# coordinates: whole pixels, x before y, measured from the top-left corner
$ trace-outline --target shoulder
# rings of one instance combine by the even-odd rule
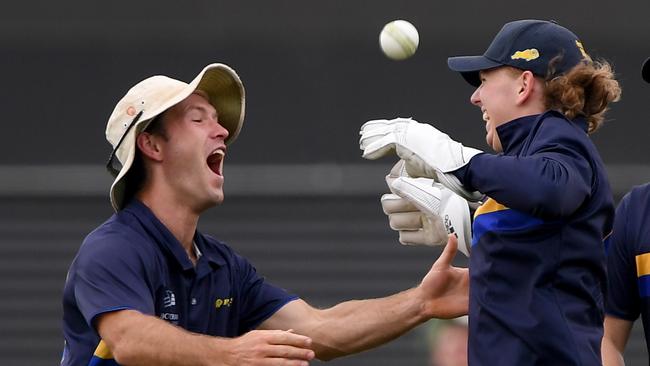
[[[624,196],[619,203],[614,218],[614,233],[626,246],[634,246],[638,245],[645,246],[650,238],[650,232],[648,229],[648,225],[650,214],[650,184],[645,184],[635,187]]]
[[[641,212],[645,211],[649,207],[650,199],[650,183],[645,184],[633,187],[628,193],[626,193],[619,204],[619,211],[633,214],[640,211]]]
[[[624,199],[630,200],[637,204],[647,205],[647,200],[650,196],[650,183],[644,183],[646,184],[639,185],[632,188],[630,192],[627,193]],[[640,199],[644,202],[639,202]]]
[[[86,236],[78,252],[76,260],[77,264],[90,264],[100,261],[104,262],[112,260],[129,261],[144,261],[148,263],[156,257],[157,247],[151,238],[148,238],[146,234],[127,220],[129,218],[119,213],[114,215]]]
[[[598,151],[588,135],[586,128],[586,121],[581,118],[574,120],[570,120],[560,113],[556,111],[548,111],[540,116],[535,127],[535,131],[531,137],[529,154],[542,151],[551,152],[555,152],[573,159],[588,162],[592,169],[602,164]],[[603,166],[597,169],[604,169]]]
[[[586,123],[583,119],[569,120],[562,113],[555,111],[547,111],[540,116],[538,120],[538,133],[545,135],[555,136],[559,138],[565,138],[582,140],[589,139],[586,129]]]

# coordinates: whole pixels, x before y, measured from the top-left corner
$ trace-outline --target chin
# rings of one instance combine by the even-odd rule
[[[208,200],[207,198],[196,207],[195,208],[196,210],[199,214],[205,211],[222,203],[223,201],[223,196],[217,198],[210,197]]]
[[[213,206],[221,204],[224,200],[224,196],[223,192],[220,192],[216,193],[212,193],[208,199],[207,202],[210,206]]]
[[[202,212],[208,209],[221,204],[224,199],[224,195],[222,191],[216,192],[212,191],[207,194],[202,196],[200,200],[197,201],[198,205],[198,211]]]

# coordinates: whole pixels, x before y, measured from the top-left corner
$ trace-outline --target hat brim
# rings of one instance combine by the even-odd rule
[[[649,58],[645,60],[645,61],[642,68],[642,78],[648,83],[650,83],[650,58]]]
[[[470,85],[477,87],[481,84],[479,73],[480,71],[502,66],[502,64],[481,55],[482,56],[467,56],[449,57],[447,61],[448,66],[451,70],[459,72]]]
[[[210,103],[214,106],[218,113],[219,119],[219,123],[228,130],[229,134],[225,141],[226,144],[230,144],[236,139],[240,132],[243,124],[245,112],[245,93],[243,85],[240,79],[233,69],[223,64],[212,64],[205,67],[203,71],[189,84],[191,91],[186,97],[195,91],[200,90],[208,94]]]
[[[207,66],[183,89],[174,93],[169,100],[158,108],[146,114],[134,127],[125,138],[119,150],[126,149],[127,156],[122,161],[122,168],[111,186],[110,193],[110,200],[115,212],[123,207],[126,190],[127,175],[134,162],[136,146],[136,136],[145,129],[154,118],[185,99],[197,90],[201,90],[207,94],[210,102],[218,112],[219,123],[230,132],[224,143],[229,144],[236,139],[242,127],[245,113],[245,93],[243,85],[239,77],[234,70],[223,64],[215,63]]]

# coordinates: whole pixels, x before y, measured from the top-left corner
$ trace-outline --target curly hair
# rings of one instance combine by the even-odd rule
[[[553,77],[552,66],[547,79],[544,93],[547,108],[557,110],[564,114],[567,118],[571,120],[579,116],[585,117],[588,123],[588,132],[592,133],[603,125],[605,112],[609,109],[609,104],[620,100],[621,94],[621,88],[613,73],[611,65],[605,61],[589,62],[578,65],[565,74]]]

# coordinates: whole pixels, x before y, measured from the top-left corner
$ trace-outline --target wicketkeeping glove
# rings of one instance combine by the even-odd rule
[[[393,194],[382,195],[381,202],[384,212],[388,215],[391,228],[399,232],[399,242],[406,245],[423,245],[434,246],[447,244],[447,234],[455,234],[458,239],[458,249],[469,258],[471,245],[471,222],[468,202],[445,187],[429,178],[412,178],[405,176],[400,160],[386,178],[388,184]]]
[[[406,170],[411,177],[425,177],[434,179],[465,199],[474,202],[479,201],[483,195],[479,192],[467,190],[451,172],[465,166],[472,157],[483,152],[476,149],[466,147],[430,125],[421,123],[409,118],[398,118],[391,120],[372,120],[365,123],[360,129],[360,147],[363,151],[363,158],[374,160],[386,155],[393,151],[406,162]]]

